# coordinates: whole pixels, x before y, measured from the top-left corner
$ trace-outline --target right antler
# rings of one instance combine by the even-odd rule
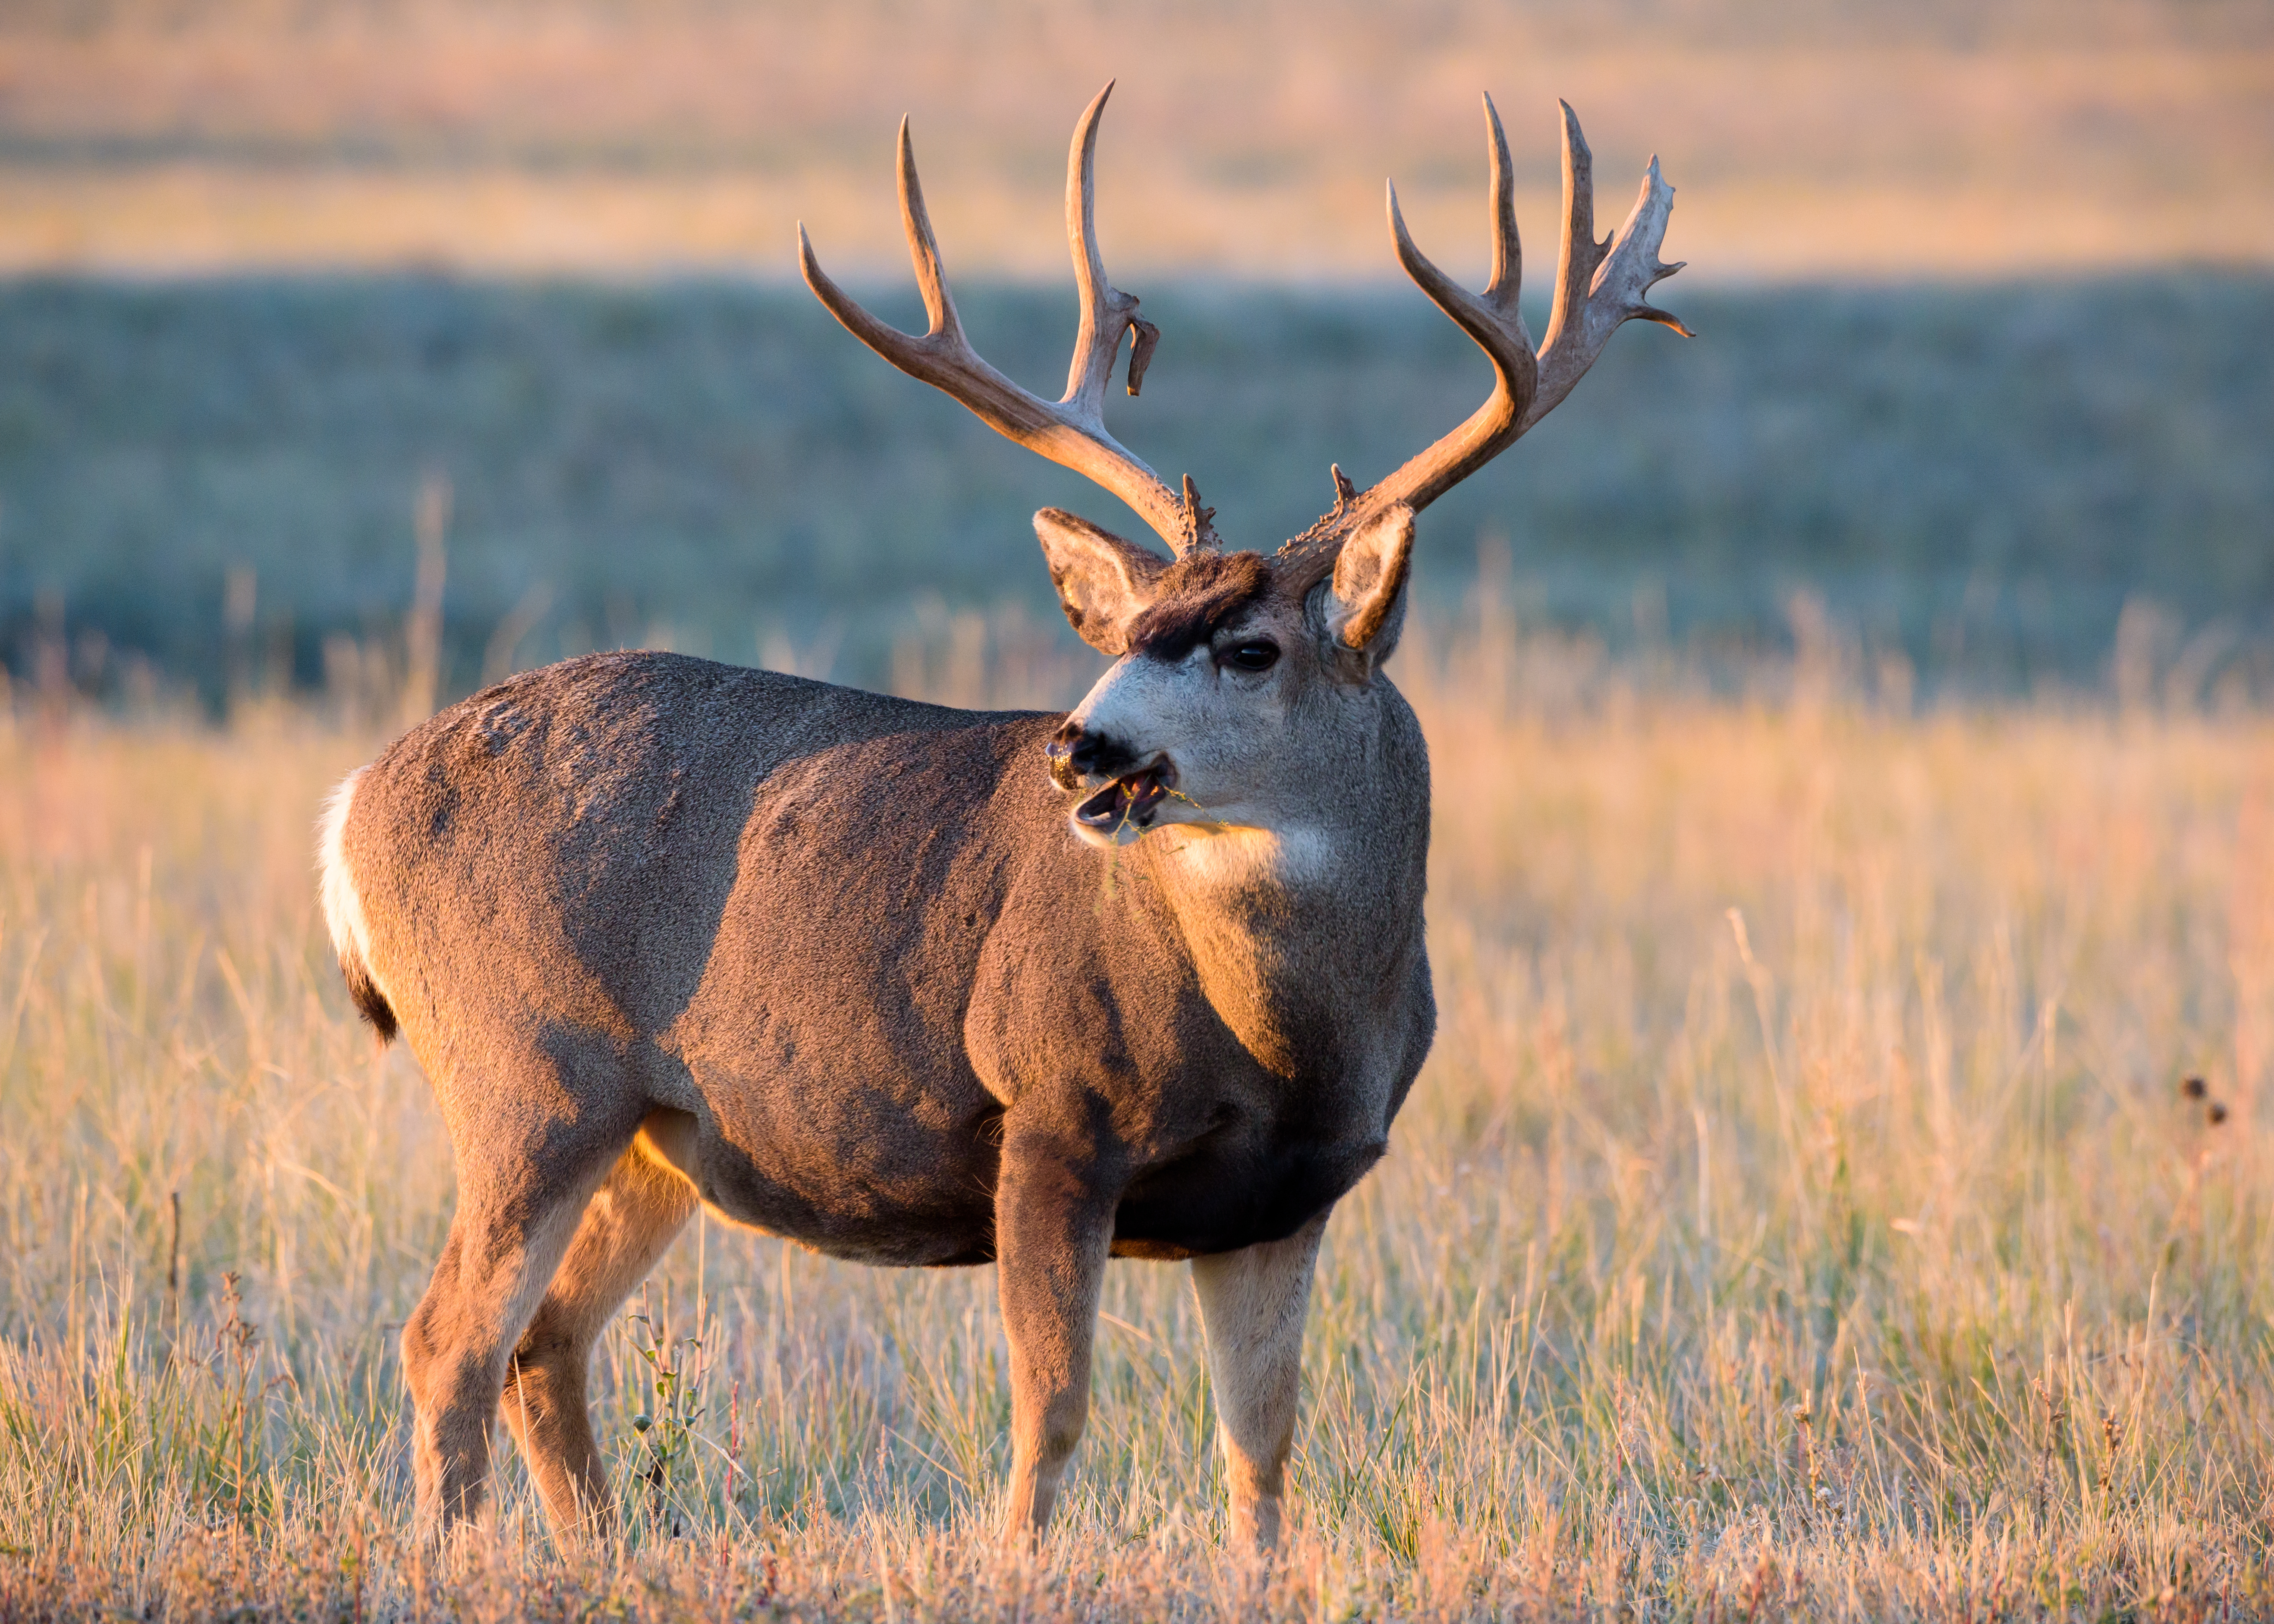
[[[1067,227],[1082,311],[1065,396],[1052,403],[1024,390],[985,361],[969,346],[946,285],[938,247],[925,208],[906,118],[900,125],[898,151],[899,186],[904,224],[930,327],[922,336],[905,334],[879,320],[850,298],[822,271],[801,222],[799,241],[802,274],[817,297],[850,332],[900,370],[945,392],[1005,437],[1089,478],[1128,503],[1178,555],[1218,543],[1188,475],[1180,497],[1105,430],[1103,402],[1125,332],[1134,331],[1128,374],[1128,393],[1137,395],[1159,332],[1135,314],[1140,300],[1111,286],[1095,239],[1094,164],[1097,124],[1113,86],[1111,81],[1084,110],[1070,148],[1066,192]]]
[[[1408,235],[1392,186],[1387,206],[1396,251],[1403,267],[1425,292],[1486,351],[1495,370],[1494,395],[1465,422],[1362,494],[1335,468],[1336,508],[1281,551],[1283,561],[1307,581],[1330,573],[1344,538],[1396,505],[1419,511],[1506,448],[1561,402],[1598,357],[1613,332],[1630,318],[1653,320],[1690,335],[1677,318],[1646,304],[1649,288],[1682,267],[1658,259],[1673,196],[1653,158],[1635,207],[1612,241],[1594,238],[1591,155],[1571,107],[1562,102],[1564,239],[1548,331],[1535,357],[1517,304],[1522,258],[1514,213],[1512,174],[1504,132],[1489,95],[1483,99],[1488,129],[1494,250],[1491,279],[1481,297],[1463,290],[1423,255]]]

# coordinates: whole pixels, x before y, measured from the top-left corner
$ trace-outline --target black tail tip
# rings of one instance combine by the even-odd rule
[[[391,1041],[397,1034],[398,1025],[395,1014],[360,960],[343,956],[341,967],[351,1000],[363,1018],[374,1030],[382,1044]]]

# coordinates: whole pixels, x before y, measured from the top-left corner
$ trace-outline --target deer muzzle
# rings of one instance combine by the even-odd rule
[[[1050,774],[1059,787],[1070,793],[1088,792],[1073,813],[1073,820],[1085,830],[1111,838],[1149,828],[1159,806],[1175,789],[1178,776],[1173,763],[1161,752],[1141,759],[1122,741],[1069,719],[1045,748]]]
[[[1174,792],[1177,774],[1172,763],[1163,756],[1137,771],[1116,777],[1074,808],[1073,819],[1085,828],[1107,836],[1143,830],[1151,826],[1159,806]]]

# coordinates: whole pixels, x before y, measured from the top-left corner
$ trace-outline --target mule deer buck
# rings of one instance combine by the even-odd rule
[[[697,1207],[842,1259],[901,1267],[996,1263],[1013,1401],[1008,1538],[1043,1530],[1086,1418],[1093,1326],[1108,1258],[1191,1260],[1220,1421],[1235,1542],[1276,1541],[1311,1275],[1329,1210],[1375,1162],[1431,1043],[1435,1017],[1423,930],[1429,763],[1416,716],[1382,673],[1403,624],[1414,515],[1552,410],[1629,318],[1681,324],[1646,304],[1672,197],[1654,163],[1615,240],[1594,237],[1588,147],[1563,109],[1564,231],[1552,316],[1536,355],[1517,308],[1519,250],[1505,136],[1487,98],[1494,268],[1481,297],[1459,289],[1414,247],[1390,192],[1388,223],[1404,270],[1487,354],[1497,379],[1489,400],[1448,435],[1362,493],[1336,468],[1332,511],[1272,554],[1224,550],[1189,477],[1174,492],[1106,432],[1101,409],[1126,334],[1133,395],[1157,335],[1106,276],[1093,232],[1093,151],[1109,85],[1081,116],[1070,151],[1065,212],[1082,311],[1065,396],[1031,395],[971,350],[948,291],[904,122],[899,138],[900,199],[930,331],[910,336],[877,321],[826,277],[800,229],[803,276],[836,319],[895,366],[947,392],[996,430],[1118,495],[1160,535],[1171,560],[1056,508],[1034,522],[1067,619],[1112,665],[1071,715],[967,712],[665,653],[599,653],[510,679],[418,726],[337,787],[320,825],[321,899],[353,1000],[384,1040],[401,1029],[430,1079],[457,1157],[458,1203],[432,1284],[403,1332],[420,1527],[437,1537],[478,1513],[501,1409],[559,1531],[605,1530],[611,1507],[584,1396],[595,1335]]]

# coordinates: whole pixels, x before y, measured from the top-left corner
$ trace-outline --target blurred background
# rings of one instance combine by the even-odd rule
[[[1023,673],[1019,696],[1062,699],[1086,665],[1056,613],[1026,515],[1050,502],[1143,534],[1111,498],[1005,442],[845,335],[794,281],[794,222],[880,314],[917,323],[892,189],[892,126],[912,114],[934,215],[975,342],[1015,378],[1054,395],[1073,329],[1060,202],[1066,134],[1099,83],[1118,77],[1100,153],[1100,229],[1109,267],[1165,331],[1144,397],[1110,407],[1114,431],[1170,477],[1192,471],[1231,544],[1271,547],[1327,506],[1330,460],[1367,482],[1460,419],[1489,387],[1483,359],[1395,270],[1381,214],[1389,175],[1424,248],[1473,284],[1486,260],[1480,89],[1508,119],[1538,306],[1554,274],[1559,94],[1579,111],[1594,149],[1603,229],[1622,218],[1653,150],[1678,192],[1666,254],[1690,267],[1657,295],[1699,333],[1623,332],[1569,405],[1427,515],[1417,590],[1448,613],[1478,602],[1611,660],[1638,654],[1711,685],[1800,650],[1893,704],[2110,693],[2184,708],[2274,697],[2274,15],[2254,0],[1615,0],[1615,4],[942,0],[11,0],[0,15],[0,650],[12,681],[130,707],[312,692],[386,694],[420,665],[441,693],[582,649],[641,643],[951,695],[937,659]]]

